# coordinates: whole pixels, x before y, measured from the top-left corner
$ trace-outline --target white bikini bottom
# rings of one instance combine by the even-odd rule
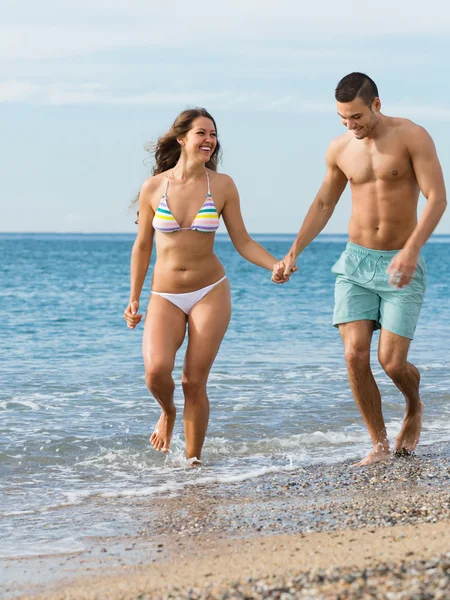
[[[227,277],[226,275],[218,281],[210,285],[192,292],[173,294],[175,293],[163,293],[152,291],[151,293],[162,297],[169,301],[183,311],[188,316],[195,304],[196,304],[209,293],[212,289],[225,280]]]

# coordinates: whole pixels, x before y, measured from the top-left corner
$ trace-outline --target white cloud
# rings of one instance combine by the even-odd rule
[[[331,38],[342,42],[358,40],[362,51],[369,38],[382,43],[382,37],[394,35],[410,36],[445,35],[450,33],[450,4],[437,0],[428,0],[425,9],[422,0],[378,0],[376,7],[357,5],[351,0],[325,0],[307,3],[296,0],[225,0],[208,5],[199,0],[171,0],[158,4],[144,0],[85,0],[58,2],[54,0],[42,0],[34,5],[25,0],[17,0],[4,8],[0,30],[0,58],[37,59],[68,57],[103,51],[137,48],[202,48],[207,58],[211,49],[219,48],[232,50],[247,42],[268,46],[273,43],[286,44],[312,39],[326,41]]]
[[[164,44],[164,32],[154,32],[150,34],[144,31],[110,28],[106,30],[97,29],[89,26],[74,27],[70,26],[32,26],[0,27],[0,58],[10,60],[17,59],[35,61],[56,58],[78,57],[88,54],[130,48],[150,47]]]
[[[103,103],[107,104],[109,100],[107,86],[99,83],[92,83],[90,84],[52,84],[46,88],[42,88],[41,102],[45,104],[55,105],[72,104],[97,104],[104,97]]]
[[[22,101],[27,100],[34,96],[40,90],[40,86],[36,85],[32,83],[16,81],[8,81],[4,82],[0,82],[0,102],[5,102]]]
[[[126,95],[114,94],[107,90],[96,91],[88,86],[84,86],[77,90],[76,86],[72,86],[68,89],[60,86],[51,86],[46,95],[46,103],[53,105],[74,104],[96,104],[129,105],[157,105],[161,106],[168,105],[197,105],[202,102],[220,101],[228,96],[227,92],[221,93],[213,93],[198,91],[191,91],[171,93],[164,93],[152,92],[136,95]]]
[[[330,105],[306,102],[290,96],[272,97],[268,96],[266,92],[260,91],[247,92],[228,90],[213,92],[189,89],[183,91],[179,90],[172,92],[155,92],[151,91],[137,94],[123,94],[102,83],[78,84],[63,83],[46,85],[37,85],[26,82],[7,82],[0,85],[0,99],[5,101],[13,99],[34,104],[45,105],[97,104],[112,105],[150,105],[163,106],[170,105],[183,106],[214,105],[215,109],[272,110],[284,110],[296,112],[303,109],[307,112],[322,112],[330,109]]]
[[[416,105],[388,105],[389,114],[396,116],[400,116],[413,119],[416,118],[436,120],[450,121],[450,107],[432,105],[428,106]]]
[[[145,92],[137,94],[124,94],[103,83],[76,84],[64,83],[53,84],[46,86],[25,82],[10,81],[0,84],[0,101],[19,101],[43,105],[61,105],[84,104],[165,106],[170,105],[181,107],[205,105],[214,110],[234,110],[290,113],[335,114],[335,106],[332,98],[314,98],[292,94],[269,94],[263,90],[256,90],[252,92],[246,92],[235,90],[220,90],[216,92],[189,89],[170,92]],[[408,118],[450,121],[450,106],[440,105],[413,105],[385,104],[383,107],[386,114]]]

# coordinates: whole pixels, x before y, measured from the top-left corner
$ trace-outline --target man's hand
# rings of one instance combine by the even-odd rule
[[[387,272],[390,277],[389,280],[389,284],[398,288],[402,288],[409,284],[416,270],[419,257],[419,252],[409,250],[404,248],[393,258],[387,269]]]
[[[288,254],[283,260],[278,262],[274,267],[272,277],[272,281],[278,284],[288,282],[292,273],[298,271],[298,269],[295,263],[295,259],[289,258]]]
[[[285,278],[289,279],[292,273],[298,271],[298,267],[296,265],[296,258],[288,254],[282,260],[283,265],[284,263],[284,272],[283,274]]]

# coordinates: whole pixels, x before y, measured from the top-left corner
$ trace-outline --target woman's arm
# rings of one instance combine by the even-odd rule
[[[130,278],[130,296],[129,303],[124,313],[124,317],[129,328],[135,328],[142,318],[142,314],[137,314],[139,303],[141,293],[150,262],[153,244],[154,231],[152,223],[154,215],[150,200],[155,186],[154,180],[150,178],[142,186],[139,196],[139,211],[138,234],[131,253]]]
[[[224,179],[225,201],[222,212],[222,216],[229,235],[234,246],[241,256],[250,262],[267,270],[272,271],[278,260],[273,256],[258,243],[251,238],[246,229],[241,213],[239,195],[236,187],[232,179],[226,175],[222,175]]]

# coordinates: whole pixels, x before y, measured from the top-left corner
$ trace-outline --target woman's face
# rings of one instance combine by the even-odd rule
[[[217,136],[215,127],[213,121],[206,117],[201,116],[196,118],[192,123],[191,128],[186,135],[180,142],[182,146],[190,158],[200,158],[205,164],[209,162],[214,151],[217,145]]]

